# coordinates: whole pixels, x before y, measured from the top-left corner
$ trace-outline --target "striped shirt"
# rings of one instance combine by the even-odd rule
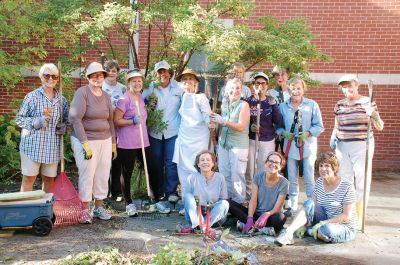
[[[60,136],[55,134],[57,124],[59,123],[60,115],[59,101],[60,96],[57,90],[52,101],[47,97],[42,87],[26,94],[16,118],[16,123],[22,128],[20,146],[20,152],[22,152],[30,159],[38,163],[52,164],[58,162],[60,159]],[[48,125],[37,130],[33,126],[33,124],[35,119],[44,115],[46,109],[51,109],[50,118]],[[67,122],[68,114],[68,107],[66,99],[63,96],[63,119],[64,123]]]
[[[342,178],[339,184],[336,189],[330,192],[325,192],[323,182],[323,178],[319,177],[316,182],[313,196],[315,199],[317,204],[321,205],[324,209],[326,213],[328,219],[341,215],[343,212],[343,206],[345,205],[352,204],[356,202],[355,191],[353,184],[346,179]],[[358,226],[356,213],[355,208],[354,206],[348,220],[347,220],[342,223],[352,229],[357,229]]]
[[[346,98],[338,101],[334,108],[334,112],[336,116],[337,124],[337,138],[342,141],[362,141],[367,139],[368,125],[368,116],[365,109],[370,107],[370,101],[369,97],[363,96],[356,100],[351,101]],[[377,111],[377,107],[374,101],[371,106]],[[372,129],[371,131],[371,137],[373,136]]]

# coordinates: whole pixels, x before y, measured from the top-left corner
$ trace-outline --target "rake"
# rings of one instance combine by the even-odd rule
[[[83,211],[85,208],[83,204],[78,195],[78,193],[71,182],[68,178],[65,172],[64,150],[63,135],[60,135],[60,173],[58,174],[53,187],[52,187],[51,191],[54,195],[54,200],[53,211],[56,218],[55,221],[55,226],[65,226],[78,224],[84,214],[89,214],[85,211]],[[60,113],[60,126],[63,126],[63,110],[62,89],[61,68],[61,64],[59,61],[58,66],[59,71],[59,75]]]

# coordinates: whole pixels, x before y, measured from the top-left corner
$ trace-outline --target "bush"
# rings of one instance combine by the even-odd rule
[[[2,149],[0,153],[0,183],[10,184],[14,182],[14,177],[20,173],[20,157],[19,152],[20,132],[19,128],[14,120],[7,115],[0,115],[0,145]]]

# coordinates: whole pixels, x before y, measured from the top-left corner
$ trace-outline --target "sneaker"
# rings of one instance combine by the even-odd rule
[[[173,194],[168,196],[168,201],[172,203],[174,203],[178,202],[179,199],[177,195]]]
[[[236,227],[238,231],[242,232],[245,226],[245,223],[244,223],[239,220],[238,220],[236,224]]]
[[[133,203],[131,203],[127,205],[126,208],[127,215],[130,217],[133,216],[137,216],[138,214],[136,207]]]
[[[268,236],[270,236],[275,237],[276,235],[276,233],[274,227],[264,227],[259,230],[260,231],[264,234]]]
[[[111,215],[107,213],[107,211],[102,207],[97,207],[99,208],[95,208],[93,212],[93,217],[100,218],[98,219],[105,220],[109,220],[111,219]]]
[[[163,214],[168,214],[172,211],[171,210],[170,208],[166,206],[165,202],[161,201],[155,204],[157,211],[158,211]]]
[[[185,216],[185,209],[184,208],[179,211],[179,215],[184,216]]]
[[[91,224],[92,222],[92,216],[89,210],[90,209],[84,209],[81,214],[81,216],[79,222],[81,224]]]
[[[117,196],[115,200],[117,202],[122,202],[123,201],[123,197],[121,196]]]
[[[282,230],[282,231],[279,236],[275,239],[275,243],[280,246],[287,245],[292,245],[294,243],[293,238],[293,234],[288,234],[286,230]]]
[[[193,229],[190,225],[187,224],[187,225],[178,224],[176,227],[176,232],[179,233],[186,233],[188,234],[193,233],[194,230]]]

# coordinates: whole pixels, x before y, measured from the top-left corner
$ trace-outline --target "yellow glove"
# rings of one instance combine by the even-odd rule
[[[86,142],[82,143],[82,144],[84,151],[84,156],[86,160],[90,160],[91,159],[93,154],[91,149],[90,146],[89,142]]]
[[[112,144],[112,147],[113,159],[114,161],[117,157],[117,148],[116,144]]]
[[[317,224],[313,226],[312,231],[312,235],[314,238],[315,239],[319,238],[318,237],[318,231],[321,226],[325,224],[325,223],[326,222],[322,221]]]

